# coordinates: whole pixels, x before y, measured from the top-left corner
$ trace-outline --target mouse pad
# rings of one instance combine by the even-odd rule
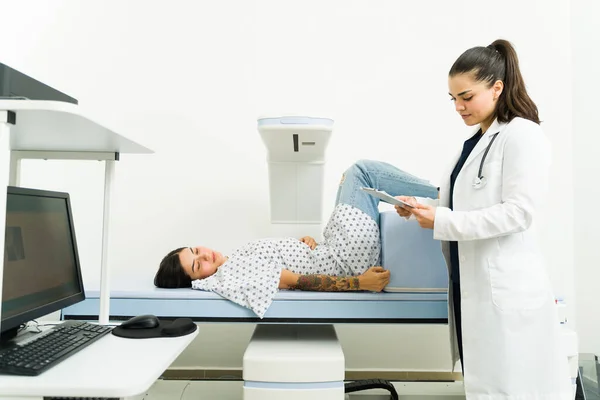
[[[193,332],[197,329],[197,325],[189,318],[179,318],[172,321],[160,321],[159,326],[152,328],[130,329],[124,329],[118,326],[112,330],[112,334],[118,337],[140,339],[146,338],[169,337],[175,337],[184,336]]]

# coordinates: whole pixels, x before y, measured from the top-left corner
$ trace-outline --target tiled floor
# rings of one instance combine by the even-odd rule
[[[192,381],[158,380],[146,394],[134,400],[242,400],[243,396],[242,392],[243,382],[239,381]],[[430,383],[396,382],[395,387],[401,400],[465,400],[461,383],[440,383],[434,382]],[[384,391],[370,391],[363,394],[353,394],[349,399],[364,400],[387,400],[391,397]]]

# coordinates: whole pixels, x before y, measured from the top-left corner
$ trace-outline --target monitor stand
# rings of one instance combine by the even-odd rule
[[[17,335],[19,331],[19,327],[16,327],[1,333],[0,336],[0,347],[4,347],[4,345],[13,340]]]
[[[23,342],[28,341],[39,334],[44,332],[44,330],[32,331],[25,328],[21,329],[20,330],[20,326],[10,329],[7,331],[0,334],[0,349],[13,346],[14,344]]]

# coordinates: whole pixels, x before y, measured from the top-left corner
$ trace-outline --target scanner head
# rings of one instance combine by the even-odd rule
[[[311,224],[320,225],[322,220],[324,169],[326,158],[326,152],[333,129],[334,120],[328,118],[297,116],[284,116],[280,117],[267,117],[258,119],[258,131],[267,150],[267,158],[269,174],[270,202],[270,216],[272,224]]]

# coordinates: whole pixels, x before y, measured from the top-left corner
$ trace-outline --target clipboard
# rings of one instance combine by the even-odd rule
[[[361,191],[362,190],[375,197],[387,203],[394,205],[401,205],[405,206],[409,208],[414,208],[414,206],[410,204],[396,198],[390,195],[386,191],[381,191],[371,188],[361,187]]]

